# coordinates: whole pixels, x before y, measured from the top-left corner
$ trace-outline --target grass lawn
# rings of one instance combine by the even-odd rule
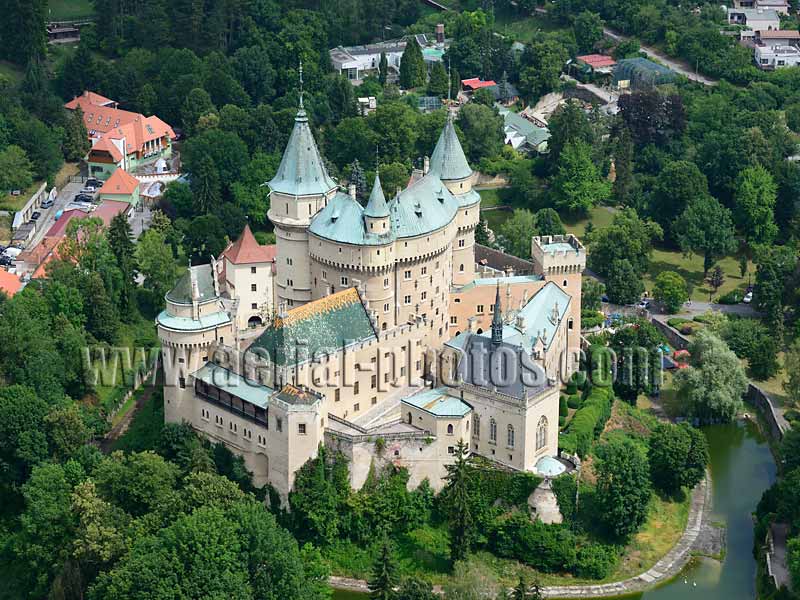
[[[0,190],[0,210],[7,210],[13,212],[19,211],[38,189],[41,185],[42,181],[36,181],[30,186],[23,190],[21,194],[17,196],[13,196],[8,193],[8,190]]]
[[[663,271],[675,271],[685,279],[690,287],[690,296],[693,301],[708,301],[711,288],[705,283],[703,275],[703,258],[697,255],[685,256],[679,251],[659,249],[655,249],[652,256],[650,272],[644,278],[645,284],[648,290],[652,291],[656,277]],[[748,276],[741,277],[738,258],[730,256],[720,260],[717,264],[723,269],[725,280],[715,297],[719,296],[735,289],[745,290],[748,283]],[[748,272],[753,276],[755,272],[755,264],[749,263]]]
[[[5,76],[9,78],[12,84],[17,84],[22,81],[24,74],[23,69],[12,63],[5,61],[0,61],[0,76]]]
[[[120,450],[128,452],[138,452],[157,448],[164,422],[163,391],[159,389],[153,391],[152,395],[135,416],[124,434],[113,443],[113,450]],[[147,388],[142,388],[133,397],[138,397]]]
[[[567,233],[575,234],[581,240],[585,235],[586,226],[591,221],[595,230],[609,226],[613,220],[614,212],[610,207],[599,206],[592,209],[587,217],[576,219],[561,215]]]
[[[504,188],[497,188],[495,189],[485,189],[478,192],[481,197],[481,207],[482,209],[494,207],[507,204],[506,200],[503,197]]]
[[[538,14],[534,14],[527,17],[504,11],[498,11],[495,16],[496,28],[497,32],[522,43],[529,43],[537,38],[537,35],[541,32],[548,32],[556,30],[560,28],[558,25],[544,15]]]
[[[10,241],[11,237],[11,227],[12,217],[10,216],[0,215],[0,241],[3,245],[7,245]]]
[[[94,7],[91,0],[48,0],[48,13],[46,17],[48,20],[59,21],[66,21],[94,16]]]

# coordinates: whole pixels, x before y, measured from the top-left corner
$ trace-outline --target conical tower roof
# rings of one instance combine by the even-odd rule
[[[301,107],[295,118],[295,124],[275,177],[268,183],[272,191],[296,196],[324,194],[335,188],[336,184],[328,174],[310,128],[306,111]]]
[[[383,193],[378,172],[376,174],[373,187],[363,214],[367,217],[376,218],[384,218],[389,216],[389,206]]]
[[[435,174],[442,180],[453,180],[464,179],[470,176],[472,172],[464,153],[453,124],[452,113],[449,113],[447,120],[439,138],[430,160],[430,171]]]

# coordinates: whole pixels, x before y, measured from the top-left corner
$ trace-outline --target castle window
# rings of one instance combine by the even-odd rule
[[[452,424],[448,424],[447,427],[447,434],[449,435],[453,435],[454,429]]]
[[[343,286],[347,286],[348,284],[348,277],[344,276],[342,276],[341,279],[341,285]]]
[[[497,435],[497,424],[494,418],[490,418],[490,441],[496,443]]]
[[[298,434],[301,435],[306,435],[306,424],[302,423],[301,423],[299,424],[298,425]]]
[[[384,312],[387,313],[388,313],[390,309],[390,305],[389,303],[385,303],[384,306]]]
[[[324,269],[321,274],[323,281],[327,281],[327,273]]]
[[[574,323],[572,318],[571,317],[568,321],[568,329],[570,330],[574,329],[573,328]]]
[[[251,267],[251,274],[256,274],[257,270],[257,268],[255,267]]]
[[[460,264],[459,268],[459,272],[464,272],[465,269],[463,264]]]
[[[421,275],[426,275],[427,273],[427,267],[423,266],[421,269]]]
[[[484,305],[480,304],[476,306],[476,313],[479,314],[483,314],[484,312]]]
[[[371,403],[373,406],[377,404],[377,396],[373,396],[371,399]]]
[[[450,319],[450,323],[456,325],[458,321],[458,320],[457,316],[451,316]]]
[[[282,432],[282,419],[276,417],[276,429],[278,432]]]
[[[542,416],[537,426],[536,433],[536,450],[539,450],[545,447],[547,442],[547,432],[548,422],[546,417]]]
[[[384,288],[389,288],[390,282],[389,283],[389,278],[384,278],[384,283],[383,281]]]
[[[359,391],[359,383],[357,380],[355,383],[354,381],[354,386],[353,390],[354,395],[358,395]]]
[[[293,263],[292,258],[288,257],[287,256],[286,262],[287,260],[287,265],[291,266]]]
[[[252,310],[256,310],[258,306],[257,303],[251,303],[251,308]]]
[[[377,386],[377,375],[372,375],[371,378],[371,389],[375,389]]]
[[[421,294],[421,300],[424,301],[427,299],[427,293],[428,292],[424,291]]]
[[[257,290],[257,284],[251,284],[251,290],[252,292],[256,292]]]
[[[185,389],[186,387],[186,382],[185,378],[181,376],[180,378],[179,376],[179,386],[181,389]]]
[[[355,403],[353,408],[354,412],[359,412],[360,408],[360,404],[359,403]]]
[[[287,279],[287,286],[292,287],[293,285],[293,280],[291,279]],[[255,291],[255,289],[252,290]],[[254,285],[253,287],[255,287]]]
[[[515,444],[515,433],[513,425],[509,424],[507,430],[507,445],[509,448],[513,448]]]
[[[338,387],[334,392],[334,398],[335,402],[339,402],[340,400],[340,390]]]
[[[388,330],[387,329],[387,323],[385,322],[383,322],[381,326],[381,330],[384,331]]]
[[[404,280],[410,280],[412,276],[412,271],[410,270],[405,270],[404,273]]]
[[[472,423],[473,421],[473,429],[472,433],[473,437],[480,438],[480,416],[476,414],[473,414]]]
[[[568,283],[566,279],[564,280],[563,281],[563,287],[567,287]]]
[[[465,247],[465,240],[463,239],[459,239],[458,242],[458,247],[462,247],[461,248]]]
[[[411,295],[408,295],[404,296],[404,304],[406,305],[410,305],[412,300],[412,299]]]
[[[448,446],[448,454],[452,454],[451,455],[455,453],[454,451],[454,447],[452,446]]]

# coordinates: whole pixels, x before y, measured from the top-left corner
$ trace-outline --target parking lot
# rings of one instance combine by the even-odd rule
[[[83,187],[83,183],[69,183],[58,191],[58,195],[53,206],[47,209],[39,208],[38,211],[41,215],[37,222],[36,230],[33,237],[25,248],[31,248],[35,247],[54,223],[57,212],[64,209],[65,207]]]

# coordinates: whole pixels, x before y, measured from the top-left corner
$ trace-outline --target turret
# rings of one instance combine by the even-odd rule
[[[308,228],[313,217],[337,191],[337,184],[328,174],[310,128],[307,114],[303,107],[301,91],[301,99],[294,126],[279,167],[274,178],[268,182],[270,189],[270,208],[268,216],[275,226],[277,251],[276,260],[276,294],[278,302],[285,301],[290,308],[311,301],[311,273],[308,243]]]
[[[457,195],[468,194],[472,189],[472,182],[473,172],[466,158],[455,129],[452,113],[448,113],[447,119],[430,159],[430,172],[435,174],[445,183],[452,194]]]
[[[376,173],[374,184],[366,206],[363,213],[365,221],[366,234],[384,235],[390,232],[391,228],[389,217],[390,215],[389,207],[382,190],[379,174]]]
[[[502,344],[503,338],[503,325],[502,312],[499,282],[496,291],[496,297],[494,307],[494,311],[491,328],[492,345],[496,347]]]

